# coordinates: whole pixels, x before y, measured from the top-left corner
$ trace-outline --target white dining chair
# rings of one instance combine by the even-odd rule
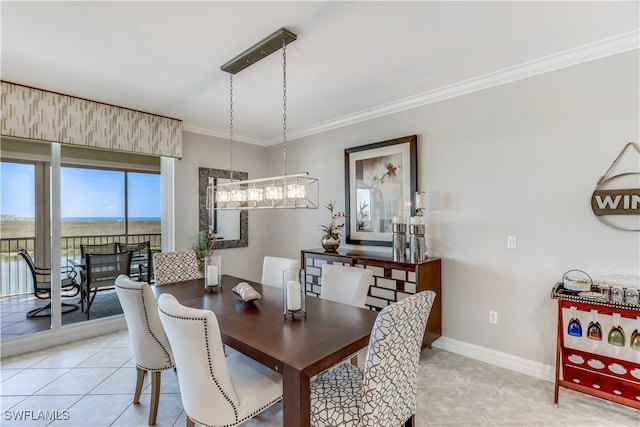
[[[200,275],[197,256],[194,250],[186,251],[162,252],[153,253],[153,264],[155,275],[156,285],[163,285],[163,284],[189,280],[198,279]]]
[[[415,426],[417,380],[422,340],[435,295],[434,291],[423,291],[385,307],[378,315],[371,334],[363,370],[349,363],[342,363],[320,375],[311,385],[311,425],[318,427],[340,426],[349,427],[392,426]]]
[[[364,308],[366,299],[373,275],[372,270],[359,267],[354,267],[331,264],[323,264],[322,269],[321,298],[352,305],[359,307]]]
[[[155,298],[150,286],[145,282],[132,281],[127,275],[119,275],[115,281],[116,292],[125,316],[131,344],[137,371],[137,378],[133,404],[138,404],[142,389],[144,377],[148,371],[152,373],[150,403],[148,425],[155,425],[160,394],[161,376],[162,371],[174,368],[174,360],[171,348],[160,319]]]
[[[279,257],[265,256],[263,262],[262,276],[261,283],[264,285],[281,288],[283,287],[283,271],[289,269],[299,269],[300,265],[299,260],[295,259]]]
[[[235,426],[253,417],[282,399],[282,375],[238,352],[225,356],[217,318],[212,311],[186,307],[180,304],[172,294],[164,293],[159,297],[158,304],[160,316],[175,356],[180,391],[183,407],[187,416],[187,426],[192,427],[196,423],[206,426]]]

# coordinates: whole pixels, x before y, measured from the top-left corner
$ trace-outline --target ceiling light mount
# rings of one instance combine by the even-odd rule
[[[267,56],[275,52],[283,47],[283,43],[286,45],[296,40],[298,36],[284,28],[281,28],[254,45],[220,67],[222,70],[231,74],[236,74]]]

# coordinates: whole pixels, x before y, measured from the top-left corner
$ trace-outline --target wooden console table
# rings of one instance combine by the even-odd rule
[[[608,300],[582,297],[564,289],[561,283],[556,283],[551,292],[551,297],[558,300],[558,320],[554,399],[554,403],[558,405],[559,387],[565,387],[635,408],[640,410],[640,351],[629,342],[635,327],[640,329],[637,325],[637,318],[640,314],[640,306],[631,306],[613,303]],[[619,324],[626,339],[615,345],[609,344],[607,336],[612,327],[616,326],[613,315],[620,316]],[[597,334],[589,339],[588,334],[594,315],[600,327],[601,339]],[[574,321],[579,322],[581,329],[574,327],[571,334],[568,333],[568,324]]]
[[[423,341],[423,347],[428,346],[441,335],[441,258],[430,258],[421,263],[399,262],[394,261],[391,254],[387,255],[375,252],[345,249],[340,249],[336,252],[326,252],[322,249],[309,249],[301,251],[301,266],[306,270],[306,294],[320,296],[322,264],[327,263],[354,266],[361,266],[373,271],[373,282],[369,290],[365,306],[373,310],[380,310],[390,304],[412,294],[425,290],[432,290],[436,292],[436,298],[430,313]]]

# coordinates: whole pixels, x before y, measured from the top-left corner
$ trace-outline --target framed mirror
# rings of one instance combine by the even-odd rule
[[[229,170],[207,168],[199,167],[199,230],[208,230],[210,238],[214,238],[213,248],[218,249],[248,247],[248,212],[245,210],[224,210],[218,211],[214,209],[211,213],[207,208],[206,204],[207,198],[207,188],[211,179],[215,185],[216,183],[228,182],[231,178],[231,174]],[[234,179],[241,180],[248,180],[248,172],[233,171],[233,175]]]

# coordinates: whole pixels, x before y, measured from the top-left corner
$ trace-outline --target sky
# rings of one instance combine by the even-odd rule
[[[117,171],[63,167],[61,171],[62,218],[109,218],[113,217],[122,218],[124,214],[124,188],[125,172]],[[33,218],[35,214],[34,191],[34,165],[14,163],[0,162],[0,214]],[[160,174],[128,172],[129,206],[129,217],[161,217],[160,182]]]

